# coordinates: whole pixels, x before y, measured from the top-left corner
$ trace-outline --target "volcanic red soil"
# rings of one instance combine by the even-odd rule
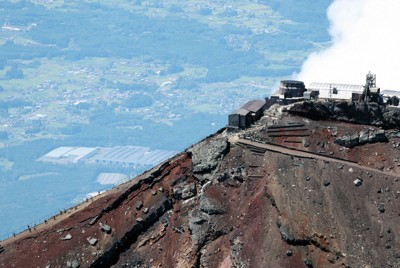
[[[234,267],[400,267],[400,180],[400,132],[397,128],[382,129],[377,126],[355,124],[330,120],[315,120],[288,113],[281,107],[273,106],[257,124],[250,129],[237,132],[223,130],[207,138],[171,159],[134,179],[46,222],[0,243],[4,251],[0,253],[0,267]],[[383,142],[372,141],[349,148],[336,144],[337,139],[362,132],[375,133],[381,132],[388,138]]]

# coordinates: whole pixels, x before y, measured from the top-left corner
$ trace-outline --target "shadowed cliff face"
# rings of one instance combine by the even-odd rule
[[[379,105],[376,103],[352,102],[352,103],[336,101],[324,102],[305,101],[294,105],[288,110],[290,113],[305,116],[316,120],[320,119],[324,120],[328,119],[361,124],[380,126],[387,129],[399,127],[400,123],[400,109],[393,107],[388,107]]]
[[[280,112],[280,108],[272,107],[256,127],[237,133],[220,132],[204,140],[167,162],[128,182],[78,207],[12,239],[0,243],[4,250],[0,255],[0,267],[292,267],[400,267],[400,227],[397,223],[400,218],[400,135],[397,129],[386,129],[383,134],[387,138],[359,143],[350,149],[334,141],[347,135],[358,135],[368,130],[375,134],[380,130],[376,127],[322,120],[316,121]]]

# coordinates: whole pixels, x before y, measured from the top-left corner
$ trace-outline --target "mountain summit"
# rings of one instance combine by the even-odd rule
[[[264,116],[252,127],[234,132],[224,129],[208,137],[167,161],[132,180],[49,219],[41,225],[32,227],[20,234],[1,242],[0,267],[391,267],[400,267],[400,227],[398,223],[400,215],[400,148],[399,111],[374,104],[344,104],[340,102],[306,102],[285,106],[274,105],[264,112]]]

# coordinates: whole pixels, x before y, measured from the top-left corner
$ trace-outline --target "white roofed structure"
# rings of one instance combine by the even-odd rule
[[[98,150],[97,148],[89,147],[59,147],[44,155],[43,157],[39,158],[40,161],[49,162],[61,162],[64,164],[72,163],[76,163],[83,158],[88,157],[92,155]]]
[[[125,166],[142,165],[155,165],[173,156],[179,152],[174,151],[160,150],[156,149],[151,151],[149,147],[135,146],[114,146],[116,147],[104,148],[100,149],[97,154],[91,157],[90,161],[101,164],[116,164]]]
[[[362,85],[343,84],[327,83],[320,83],[312,82],[307,89],[309,91],[319,91],[319,98],[339,99],[343,99],[347,100],[352,99],[353,92],[354,93],[362,94],[364,90],[364,86]]]
[[[67,164],[78,163],[79,161],[83,161],[87,163],[94,163],[110,165],[114,164],[126,166],[143,165],[155,165],[173,156],[179,152],[175,151],[161,150],[156,149],[152,150],[148,147],[136,146],[117,146],[113,147],[104,148],[96,147],[59,147],[46,154],[38,159],[39,161],[56,163],[61,164]],[[248,110],[247,113],[251,113]]]

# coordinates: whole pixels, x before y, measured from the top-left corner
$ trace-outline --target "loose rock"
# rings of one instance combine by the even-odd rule
[[[72,239],[72,235],[70,234],[68,234],[64,237],[60,239],[63,240],[71,240]]]
[[[384,203],[380,203],[378,206],[378,209],[380,213],[384,213],[385,211],[385,207]]]
[[[143,202],[142,201],[138,201],[136,204],[136,209],[139,210],[143,207]]]
[[[208,198],[203,195],[202,195],[200,199],[200,210],[205,213],[209,215],[215,215],[224,214],[227,212],[226,211],[223,206],[218,200],[210,198]]]
[[[80,267],[80,263],[76,260],[73,260],[72,263],[71,267],[74,268],[79,268]]]
[[[227,153],[229,149],[229,144],[226,138],[217,138],[215,139],[210,139],[195,145],[190,150],[192,154],[193,172],[198,174],[202,174],[209,173],[216,168],[219,158]]]
[[[107,234],[111,233],[111,227],[109,225],[102,223],[98,224],[100,225],[100,229],[104,232],[109,233]]]
[[[179,185],[173,188],[173,194],[175,199],[180,200],[185,200],[190,198],[196,195],[197,193],[196,187],[194,183],[190,183],[192,184],[183,185]]]
[[[88,241],[90,245],[95,246],[97,244],[98,240],[99,239],[93,238],[88,238]]]
[[[89,223],[90,225],[94,225],[100,217],[98,214],[97,216],[92,219]]]
[[[360,179],[355,179],[357,180],[353,180],[355,181],[353,182],[356,187],[357,185],[357,187],[362,185],[362,180]]]
[[[310,259],[306,259],[305,258],[304,263],[308,268],[312,268],[313,266],[312,260]]]
[[[73,262],[69,261],[68,260],[66,264],[68,268],[78,268],[80,267],[80,263],[76,260],[71,261]]]
[[[350,135],[342,137],[334,141],[337,143],[337,144],[348,148],[351,148],[369,143],[383,142],[387,142],[389,140],[388,139],[385,134],[385,130],[379,130],[375,131],[362,131],[359,133],[354,135]]]

